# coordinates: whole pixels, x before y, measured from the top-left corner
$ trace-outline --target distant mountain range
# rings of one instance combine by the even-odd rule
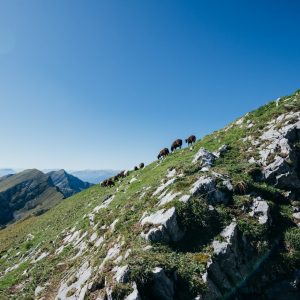
[[[0,169],[0,177],[2,177],[6,175],[13,174],[17,173],[16,172],[16,171],[12,169],[7,168],[5,169]]]
[[[115,175],[120,171],[116,170],[81,170],[75,171],[69,170],[68,172],[73,175],[84,181],[96,184],[106,179]]]
[[[0,225],[4,225],[32,214],[39,215],[55,205],[63,199],[73,195],[85,189],[89,188],[92,184],[81,180],[63,170],[53,171],[46,174],[36,169],[30,169],[14,174],[6,174],[11,172],[11,169],[7,169],[0,174],[5,174],[4,176],[0,177]]]

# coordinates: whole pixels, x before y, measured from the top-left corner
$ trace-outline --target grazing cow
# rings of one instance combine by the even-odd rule
[[[178,139],[174,141],[171,146],[171,152],[175,151],[177,148],[181,149],[182,145],[182,140],[180,139]]]
[[[136,166],[134,166],[134,171],[137,171],[138,169],[138,167]]]
[[[186,144],[187,142],[189,146],[190,145],[191,145],[196,142],[196,136],[194,135],[189,136],[187,139],[185,139]]]
[[[139,165],[139,169],[143,169],[144,167],[144,163],[140,163]]]
[[[120,179],[125,177],[125,171],[123,171],[119,172],[115,177],[114,175],[114,181],[116,181]]]
[[[159,159],[165,157],[169,154],[169,149],[167,148],[165,148],[161,150],[157,157],[157,159]]]
[[[105,180],[101,183],[102,188],[103,187],[110,187],[114,185],[115,184],[113,180],[113,178],[110,178]]]
[[[101,187],[105,187],[107,182],[107,180],[104,180],[100,183]]]
[[[109,178],[107,182],[107,186],[109,186],[110,187],[115,185],[115,184],[112,178]]]

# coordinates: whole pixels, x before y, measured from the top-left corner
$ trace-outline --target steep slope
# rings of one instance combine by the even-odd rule
[[[65,197],[69,197],[79,192],[92,186],[93,185],[87,182],[84,182],[78,178],[68,173],[65,170],[61,169],[63,170],[54,171],[47,173],[53,181],[54,185],[58,187]]]
[[[80,170],[78,171],[70,171],[68,172],[74,176],[75,176],[83,181],[88,182],[95,184],[96,184],[104,180],[117,174],[120,171],[114,170]]]
[[[300,91],[292,95],[270,103],[244,116],[223,129],[205,137],[192,147],[176,151],[161,161],[155,161],[141,170],[133,171],[114,186],[105,188],[98,185],[67,199],[43,215],[24,220],[0,231],[0,299],[24,299],[32,297],[39,299],[163,299],[231,299],[299,299],[300,239],[300,195],[299,191],[300,121]]]
[[[60,201],[63,197],[62,193],[58,191],[49,177],[40,171],[34,169],[30,169],[13,175],[9,175],[1,178],[0,183],[0,224],[2,225],[19,219],[31,213],[39,213],[48,209]]]

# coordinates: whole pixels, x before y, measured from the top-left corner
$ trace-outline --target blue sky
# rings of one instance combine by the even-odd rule
[[[160,148],[167,146],[176,138],[184,138],[191,133],[200,137],[227,124],[241,115],[271,100],[299,89],[300,51],[300,3],[296,0],[275,1],[257,0],[252,1],[230,0],[185,1],[167,0],[120,1],[32,0],[0,0],[0,167],[27,168],[63,168],[72,169],[127,168],[142,161],[147,162],[154,160]]]

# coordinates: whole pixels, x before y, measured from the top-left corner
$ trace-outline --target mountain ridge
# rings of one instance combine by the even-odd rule
[[[63,169],[56,171],[52,171],[46,174],[50,176],[50,177],[55,185],[58,187],[65,197],[69,197],[79,192],[92,186],[92,184],[87,182],[84,182],[78,178],[68,173]]]
[[[90,187],[91,183],[86,183],[62,170],[50,172],[48,175],[39,170],[35,169],[28,169],[18,173],[6,175],[0,178],[0,203],[1,207],[0,220],[0,225],[5,225],[12,222],[33,214],[41,214],[55,205],[63,199]]]

